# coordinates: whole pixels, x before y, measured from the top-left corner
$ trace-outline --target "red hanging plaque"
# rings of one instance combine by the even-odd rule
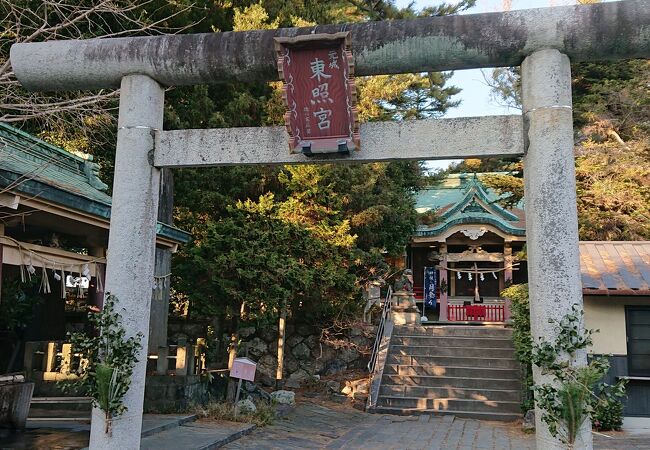
[[[280,78],[284,80],[283,93],[286,109],[285,120],[289,137],[289,145],[291,153],[303,153],[307,154],[357,151],[360,144],[358,118],[356,107],[356,90],[353,77],[354,66],[351,50],[351,43],[349,31],[333,34],[320,34],[300,36],[292,38],[275,38]]]

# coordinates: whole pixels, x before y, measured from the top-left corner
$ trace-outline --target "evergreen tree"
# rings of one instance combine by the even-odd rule
[[[575,150],[579,229],[580,238],[584,240],[650,240],[650,109],[650,63],[644,59],[604,63],[581,63],[572,65],[574,118],[577,134]],[[526,170],[519,161],[490,159],[486,160],[467,160],[453,170],[490,171],[511,171],[510,175],[497,175],[486,177],[485,181],[499,193],[509,194],[503,202],[507,205],[516,204],[523,196],[523,177]],[[499,71],[492,84],[493,94],[517,106],[520,101],[518,94],[520,82],[518,72],[510,68],[508,77]]]

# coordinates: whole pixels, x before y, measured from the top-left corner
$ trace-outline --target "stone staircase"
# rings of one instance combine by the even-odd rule
[[[520,418],[521,385],[519,365],[515,358],[511,330],[503,327],[473,326],[426,326],[405,325],[394,327],[379,389],[378,399],[373,411],[378,412],[403,414],[432,413],[442,413],[481,419],[511,421]]]

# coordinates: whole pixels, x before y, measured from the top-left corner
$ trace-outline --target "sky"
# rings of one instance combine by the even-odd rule
[[[462,100],[460,106],[449,110],[444,117],[462,117],[511,114],[520,114],[520,111],[495,104],[490,98],[490,91],[484,80],[483,75],[480,69],[455,71],[453,77],[448,81],[448,85],[454,85],[462,88],[461,93],[453,98]],[[511,10],[575,4],[575,0],[512,0]],[[469,14],[502,11],[502,0],[478,0],[476,6],[463,14]],[[432,0],[416,0],[414,5],[416,10],[429,6],[440,4],[440,1]],[[451,161],[431,161],[426,165],[431,168],[446,168]],[[395,4],[399,7],[407,7],[413,0],[396,0]],[[491,69],[483,69],[487,75]],[[447,0],[449,4],[454,0]]]

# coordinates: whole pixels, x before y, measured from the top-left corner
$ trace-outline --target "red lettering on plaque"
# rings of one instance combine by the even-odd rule
[[[319,153],[345,152],[359,149],[359,130],[356,106],[356,92],[353,76],[353,63],[350,37],[348,32],[299,36],[294,38],[275,38],[280,77],[284,80],[283,93],[286,107],[285,120],[289,137],[290,151],[308,154]]]

